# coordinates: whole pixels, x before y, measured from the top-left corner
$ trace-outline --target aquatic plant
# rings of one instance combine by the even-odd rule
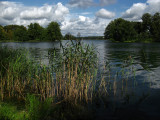
[[[56,98],[55,102],[66,101],[74,101],[75,103],[80,102],[85,102],[92,101],[93,96],[98,94],[98,90],[100,90],[105,82],[103,78],[103,80],[97,90],[95,89],[98,83],[96,77],[98,66],[98,61],[97,54],[96,50],[94,46],[85,45],[79,41],[75,42],[71,41],[71,43],[67,43],[64,47],[61,43],[61,52],[57,54],[54,50],[52,55],[51,53],[50,59],[52,59],[52,66],[47,66],[39,64],[36,64],[26,56],[26,51],[10,49],[6,47],[2,48],[1,54],[9,55],[1,60],[1,68],[0,75],[1,73],[0,84],[0,96],[2,101],[8,99],[15,98],[21,100],[26,100],[27,93],[39,95],[42,101],[46,99],[51,97]],[[6,64],[4,61],[7,59]]]

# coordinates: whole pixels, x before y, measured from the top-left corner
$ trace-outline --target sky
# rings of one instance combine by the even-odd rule
[[[23,25],[27,27],[30,23],[39,23],[41,26],[46,27],[51,21],[55,21],[59,23],[61,30],[62,34],[64,35],[69,32],[73,35],[77,36],[78,32],[79,34],[80,32],[81,36],[103,36],[104,31],[107,25],[113,20],[120,17],[127,20],[134,21],[141,21],[141,17],[144,13],[148,13],[153,14],[157,12],[160,12],[160,0],[10,0],[4,1],[6,0],[0,0],[0,25],[4,25],[3,26],[12,24]]]

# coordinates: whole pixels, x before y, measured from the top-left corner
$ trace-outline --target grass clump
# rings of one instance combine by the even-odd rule
[[[39,97],[37,97],[34,95],[29,95],[28,93],[26,103],[26,109],[28,113],[28,118],[32,119],[33,120],[47,119],[48,116],[50,112],[51,107],[52,99],[49,99],[49,98],[44,101],[40,101]]]
[[[27,116],[28,116],[26,111],[22,111],[24,110],[20,111],[19,111],[15,105],[13,105],[6,103],[1,102],[0,105],[0,120],[27,120]]]

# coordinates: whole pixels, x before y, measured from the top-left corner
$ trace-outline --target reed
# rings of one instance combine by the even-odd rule
[[[96,91],[98,95],[98,90],[95,89],[97,85],[96,74],[97,74],[96,70],[98,69],[98,62],[97,53],[94,46],[86,45],[80,42],[74,42],[72,41],[63,47],[61,43],[61,50],[60,54],[55,51],[49,56],[52,61],[52,66],[48,66],[37,64],[32,60],[27,57],[25,50],[16,50],[10,49],[6,47],[0,48],[2,56],[5,54],[8,58],[4,57],[1,60],[1,68],[0,75],[1,73],[0,82],[0,96],[2,101],[8,99],[15,98],[19,100],[26,100],[27,93],[34,94],[40,97],[43,102],[47,98],[56,98],[56,102],[65,101],[77,103],[84,102],[88,103],[90,100],[91,102],[94,97]],[[101,84],[98,89],[101,91],[103,91],[99,89],[105,88],[105,82],[103,77]],[[7,59],[7,62],[4,61]]]

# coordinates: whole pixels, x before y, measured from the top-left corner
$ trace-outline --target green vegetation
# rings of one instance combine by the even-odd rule
[[[95,119],[96,111],[97,107],[102,104],[105,108],[109,104],[108,99],[109,95],[115,95],[120,94],[125,97],[127,93],[127,87],[128,81],[132,82],[135,87],[136,83],[135,77],[129,78],[130,75],[135,76],[136,69],[132,65],[134,62],[130,55],[125,62],[121,65],[121,69],[115,73],[115,70],[111,71],[114,66],[109,62],[105,62],[101,69],[98,66],[98,55],[95,47],[84,44],[79,41],[70,41],[64,45],[60,44],[61,48],[59,52],[54,49],[50,50],[49,53],[50,64],[46,66],[40,63],[36,63],[33,59],[29,58],[26,50],[18,49],[18,50],[0,46],[0,65],[1,63],[0,70],[0,119],[11,120],[38,120],[45,119],[43,120],[53,119],[72,120],[76,119],[83,120],[81,119],[91,120]]]
[[[46,33],[47,39],[48,39],[52,41],[59,40],[63,39],[62,38],[62,33],[61,35],[59,24],[56,22],[51,22],[48,26],[46,30],[47,34]]]
[[[65,33],[64,40],[76,40],[76,37],[72,35],[72,34],[68,32],[66,35]]]
[[[37,64],[32,60],[27,57],[26,51],[20,49],[18,50],[14,50],[10,48],[0,46],[0,65],[1,63],[0,70],[0,119],[18,120],[25,119],[37,120],[44,119],[54,118],[59,119],[75,119],[84,114],[84,116],[88,116],[85,114],[89,114],[88,110],[85,106],[90,103],[90,104],[96,102],[97,97],[103,95],[103,96],[107,95],[106,84],[104,79],[97,81],[96,77],[97,75],[97,54],[93,46],[85,45],[79,42],[70,42],[72,43],[67,43],[66,47],[61,45],[62,53],[57,53],[54,49],[50,54],[50,58],[52,61],[51,66],[47,66],[39,64]]]
[[[17,25],[9,25],[2,27],[4,26],[0,26],[0,41],[6,42],[11,41],[36,41],[34,40],[39,41],[50,41],[61,40],[62,38],[62,36],[60,28],[58,23],[56,22],[52,22],[45,28],[44,28],[37,23],[30,23],[32,24],[28,25],[28,28],[27,28],[22,25],[21,26]]]
[[[81,39],[88,40],[103,40],[105,38],[102,36],[87,36],[85,37],[81,37]]]
[[[105,37],[105,39],[109,39],[121,42],[151,42],[153,41],[160,42],[160,13],[156,13],[152,16],[151,14],[147,13],[142,16],[142,22],[132,22],[125,20],[121,18],[115,19],[115,20],[110,22],[108,26],[106,27],[104,35]]]
[[[32,24],[32,22],[29,26],[28,24],[28,39],[31,40],[41,40],[45,39],[45,29],[42,27],[37,23]]]

